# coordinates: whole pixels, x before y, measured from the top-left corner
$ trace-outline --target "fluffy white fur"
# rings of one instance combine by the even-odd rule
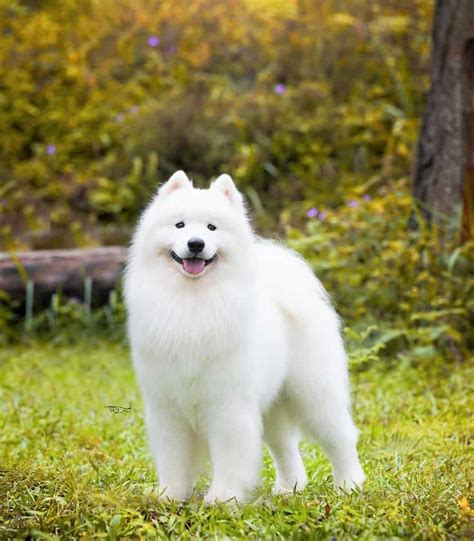
[[[301,257],[277,243],[256,237],[246,217],[242,197],[228,175],[222,175],[206,190],[195,189],[184,173],[179,170],[162,187],[142,216],[132,244],[125,282],[129,334],[134,364],[144,397],[149,440],[159,474],[160,492],[170,498],[185,499],[190,496],[194,482],[208,456],[212,464],[212,483],[205,497],[206,501],[235,499],[244,501],[258,480],[263,439],[270,449],[277,469],[275,492],[288,492],[306,487],[307,478],[298,447],[301,432],[318,442],[332,463],[336,485],[349,489],[363,484],[364,476],[356,450],[357,432],[351,417],[346,356],[337,317],[321,284]],[[181,264],[170,256],[171,251],[183,259],[190,256],[187,241],[195,237],[205,240],[203,259],[215,258],[198,275],[186,272]]]

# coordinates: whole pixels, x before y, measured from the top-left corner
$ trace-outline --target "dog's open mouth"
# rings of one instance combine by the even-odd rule
[[[190,258],[181,258],[173,251],[171,251],[170,254],[173,259],[182,266],[185,271],[190,274],[195,275],[199,274],[203,271],[205,267],[212,263],[216,258],[216,254],[209,259],[205,259],[196,257]]]

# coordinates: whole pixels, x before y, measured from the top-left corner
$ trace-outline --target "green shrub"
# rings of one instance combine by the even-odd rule
[[[352,329],[351,337],[360,339],[369,349],[375,347],[374,354],[380,351],[379,344],[388,352],[407,353],[424,358],[432,358],[439,354],[458,361],[468,357],[474,346],[474,336],[472,329],[474,278],[472,271],[474,259],[474,243],[468,243],[460,248],[454,236],[450,243],[446,237],[442,245],[435,233],[424,228],[412,231],[408,226],[409,218],[415,210],[412,199],[407,190],[406,181],[402,179],[390,186],[380,188],[375,196],[355,189],[344,205],[334,211],[318,205],[317,215],[307,219],[306,229],[292,227],[289,209],[282,214],[282,222],[287,230],[288,244],[303,254],[331,293],[344,319]],[[308,207],[294,207],[293,212],[303,220]]]

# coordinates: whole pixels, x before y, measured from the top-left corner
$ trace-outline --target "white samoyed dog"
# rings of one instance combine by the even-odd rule
[[[182,500],[190,497],[194,482],[209,456],[212,464],[212,480],[205,501],[245,500],[258,480],[263,438],[275,462],[277,473],[274,491],[279,494],[303,489],[308,481],[298,446],[301,432],[318,441],[331,462],[336,486],[348,489],[362,485],[364,477],[356,449],[357,430],[351,418],[347,363],[338,317],[331,306],[324,288],[301,257],[277,243],[255,237],[245,211],[243,199],[229,175],[221,175],[207,190],[195,189],[183,171],[177,171],[161,188],[141,217],[133,241],[125,277],[125,292],[128,311],[128,328],[134,365],[143,394],[149,443],[156,462],[161,493],[170,498]]]

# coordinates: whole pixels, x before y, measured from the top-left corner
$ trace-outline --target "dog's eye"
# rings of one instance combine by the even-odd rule
[[[212,224],[208,224],[207,227],[210,231],[214,231],[216,230],[216,226],[215,226]]]
[[[181,222],[176,223],[175,226],[176,228],[180,229],[185,227],[185,223],[181,221]]]

